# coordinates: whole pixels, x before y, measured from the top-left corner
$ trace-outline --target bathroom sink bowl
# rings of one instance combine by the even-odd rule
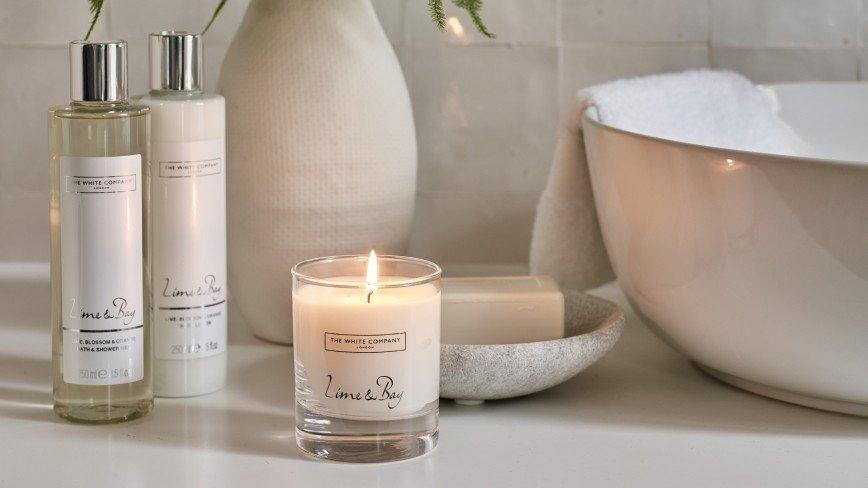
[[[634,307],[665,341],[695,361],[703,370],[738,387],[789,402],[851,414],[868,415],[868,84],[842,83],[771,85],[780,105],[780,115],[816,151],[817,158],[779,156],[695,145],[623,131],[600,123],[590,110],[584,116],[584,135],[593,190],[606,247],[621,286]]]

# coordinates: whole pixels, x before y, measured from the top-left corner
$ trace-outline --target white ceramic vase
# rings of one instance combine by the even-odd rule
[[[317,256],[366,252],[373,247],[381,254],[404,252],[409,238],[414,207],[417,157],[413,118],[406,84],[396,57],[369,0],[252,0],[227,54],[220,77],[220,90],[227,100],[227,143],[229,274],[231,295],[245,322],[259,338],[282,343],[292,342],[290,269],[297,261]]]

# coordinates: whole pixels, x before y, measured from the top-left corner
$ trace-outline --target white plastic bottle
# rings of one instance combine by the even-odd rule
[[[185,397],[209,393],[225,387],[227,362],[227,310],[225,136],[225,103],[221,95],[203,93],[203,43],[200,35],[177,32],[160,32],[149,36],[150,64],[150,93],[140,101],[151,108],[152,118],[151,141],[152,222],[151,237],[151,273],[153,294],[154,354],[154,383],[156,396]]]

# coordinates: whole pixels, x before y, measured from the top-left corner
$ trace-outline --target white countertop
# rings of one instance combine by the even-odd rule
[[[608,284],[594,293],[617,302],[627,310],[628,324],[621,341],[607,357],[577,377],[553,389],[522,399],[486,403],[477,407],[458,406],[447,400],[441,402],[441,443],[434,452],[420,459],[382,465],[348,465],[311,461],[298,455],[293,436],[291,373],[291,349],[255,340],[234,314],[231,325],[229,386],[222,392],[194,399],[158,399],[154,412],[146,418],[126,424],[103,426],[70,425],[54,416],[50,406],[50,349],[47,283],[36,273],[30,280],[8,279],[0,282],[0,486],[151,486],[373,486],[686,486],[868,486],[868,419],[826,413],[762,398],[725,385],[706,376],[651,334],[628,308],[616,284]]]

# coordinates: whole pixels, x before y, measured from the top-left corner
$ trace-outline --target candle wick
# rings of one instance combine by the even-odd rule
[[[374,291],[372,290],[370,290],[367,295],[367,303],[370,303],[371,301],[371,297]]]

